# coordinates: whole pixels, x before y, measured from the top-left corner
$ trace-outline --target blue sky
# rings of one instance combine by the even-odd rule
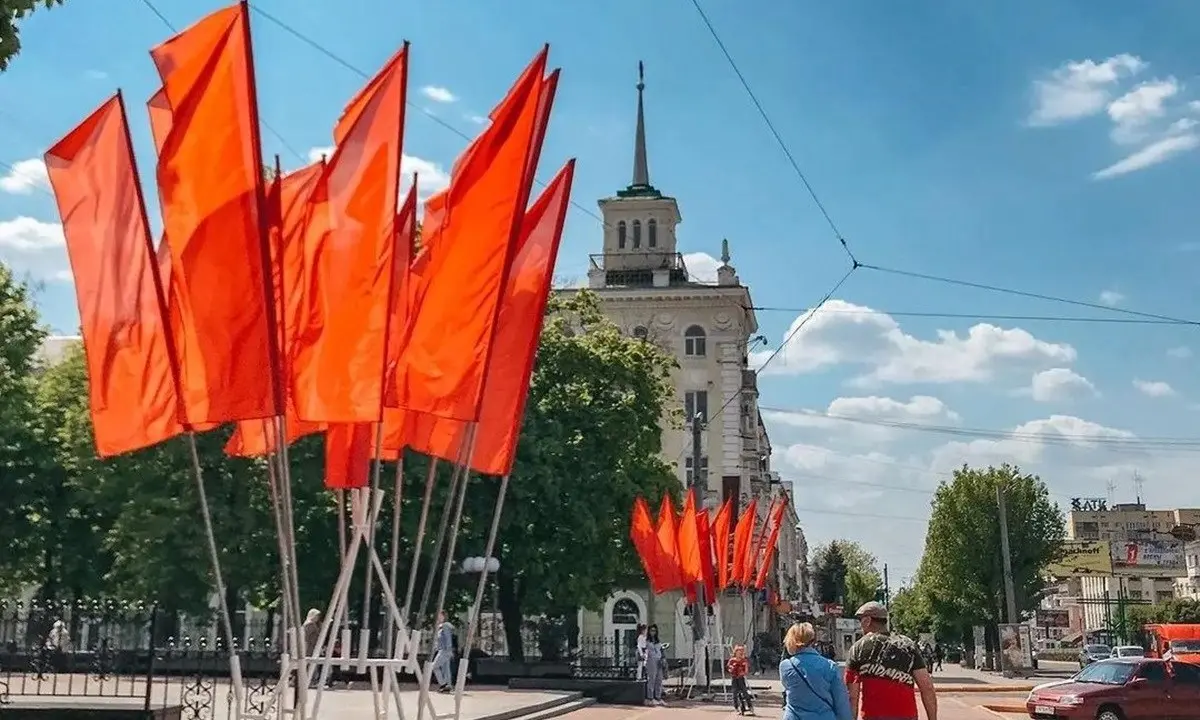
[[[1200,51],[1185,29],[1200,21],[1200,6],[1179,0],[1132,4],[1113,0],[1004,3],[915,2],[701,2],[856,255],[864,262],[1187,318],[1200,316],[1194,273],[1200,254],[1198,219],[1200,88]],[[1149,450],[1136,437],[1193,437],[1200,392],[1191,351],[1200,349],[1195,327],[889,316],[866,311],[1112,317],[1119,315],[860,270],[772,365],[761,382],[779,470],[796,484],[800,516],[813,543],[840,535],[862,541],[903,578],[916,569],[924,528],[930,489],[959,461],[1010,459],[1041,473],[1059,496],[1104,496],[1111,477],[1118,500],[1133,496],[1132,470],[1142,473],[1147,501],[1156,506],[1200,505],[1192,447]],[[337,13],[313,4],[263,0],[258,5],[361,70],[372,73],[405,38],[413,42],[410,98],[467,136],[544,41],[564,73],[541,168],[545,180],[571,155],[579,158],[574,200],[586,207],[630,182],[636,61],[645,60],[651,180],[682,204],[681,251],[718,255],[722,237],[730,239],[735,265],[759,306],[762,331],[776,348],[791,324],[845,271],[845,256],[688,0],[570,3],[542,0],[419,3],[343,0]],[[152,163],[143,103],[157,85],[146,50],[171,33],[141,2],[68,2],[64,7],[36,14],[23,27],[24,52],[0,79],[0,160],[32,175],[0,174],[0,258],[41,281],[40,306],[52,327],[70,333],[76,320],[51,197],[39,187],[35,159],[119,85],[126,94],[144,172]],[[330,127],[362,78],[256,14],[254,26],[265,150],[293,168],[330,140]],[[439,181],[466,140],[415,110],[407,123],[406,151],[424,178]],[[578,278],[601,243],[597,218],[576,209],[570,215],[558,274]],[[969,429],[960,436],[821,418],[813,412]],[[178,0],[156,3],[171,22],[184,27],[218,3]],[[982,435],[972,429],[1007,431],[1029,423],[1015,439]]]

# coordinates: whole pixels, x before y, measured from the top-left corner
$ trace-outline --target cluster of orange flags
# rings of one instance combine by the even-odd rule
[[[148,447],[180,434],[237,423],[225,452],[242,457],[278,452],[281,429],[287,444],[312,433],[326,434],[326,485],[336,488],[364,486],[371,457],[395,460],[406,447],[498,476],[510,473],[574,173],[570,160],[530,206],[531,188],[554,99],[558,70],[547,75],[548,46],[540,51],[490,116],[491,123],[455,163],[448,188],[426,201],[422,238],[417,238],[417,181],[401,200],[401,170],[409,56],[407,42],[351,100],[336,123],[332,156],[295,171],[264,177],[248,6],[244,1],[209,15],[150,51],[162,85],[147,104],[157,158],[155,173],[164,229],[159,243],[152,239],[122,96],[119,91],[45,154],[61,217],[76,287],[89,379],[90,405],[98,454],[104,458]]]
[[[734,498],[730,498],[714,513],[695,506],[694,493],[687,491],[682,512],[678,514],[669,496],[663,496],[656,523],[644,498],[637,498],[633,507],[630,532],[632,541],[654,594],[682,589],[690,602],[697,601],[699,589],[703,589],[706,604],[714,602],[719,593],[733,587],[745,589],[762,589],[767,586],[769,573],[777,546],[787,498],[784,494],[771,502],[765,522],[758,524],[757,501],[753,500],[735,520]]]

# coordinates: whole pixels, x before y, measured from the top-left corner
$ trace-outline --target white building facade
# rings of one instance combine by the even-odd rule
[[[677,229],[682,220],[678,202],[651,185],[648,169],[642,86],[639,82],[633,176],[630,185],[598,203],[604,220],[601,252],[591,256],[587,286],[599,296],[604,311],[624,332],[666,348],[679,360],[673,383],[684,422],[663,417],[663,458],[675,468],[682,487],[697,486],[705,507],[712,510],[731,498],[739,516],[755,498],[763,521],[771,500],[787,492],[770,466],[772,446],[758,410],[757,377],[748,364],[749,353],[760,337],[749,289],[742,284],[731,262],[728,242],[724,242],[716,282],[701,282],[689,273],[678,245]],[[743,644],[752,632],[775,631],[783,601],[807,605],[807,544],[790,501],[782,526],[770,593],[752,597],[720,597],[720,628],[724,637]],[[625,639],[638,623],[657,624],[674,657],[690,657],[694,650],[689,611],[680,592],[654,597],[643,587],[616,592],[599,612],[580,612],[580,635]],[[693,460],[693,422],[702,417],[699,468]]]

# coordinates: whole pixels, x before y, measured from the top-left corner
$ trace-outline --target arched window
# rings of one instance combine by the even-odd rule
[[[618,244],[618,249],[625,249],[626,245],[626,233],[627,227],[625,221],[620,221],[617,226]]]
[[[634,220],[632,224],[633,237],[632,242],[632,247],[637,250],[641,245],[641,230],[642,228],[640,220]]]
[[[692,325],[686,329],[684,333],[685,345],[684,350],[686,356],[693,357],[704,357],[706,354],[706,335],[704,329],[697,325]]]
[[[648,339],[648,329],[644,326],[640,326],[635,327],[632,334],[634,338],[644,341]]]
[[[647,229],[648,236],[647,241],[648,247],[653,248],[657,247],[657,223],[655,219],[652,218],[648,220]]]
[[[640,624],[641,618],[640,612],[636,603],[632,600],[628,598],[621,598],[614,603],[611,613],[611,622],[613,626],[628,625],[636,625]]]

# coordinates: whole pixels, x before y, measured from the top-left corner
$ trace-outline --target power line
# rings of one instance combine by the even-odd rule
[[[978,313],[961,312],[957,313],[928,311],[899,311],[866,309],[856,310],[826,308],[823,312],[830,314],[856,315],[860,316],[883,315],[898,317],[941,319],[957,319],[990,321],[1029,322],[1040,321],[1060,323],[1088,323],[1144,325],[1193,325],[1191,321],[1177,319],[1125,318],[1114,318],[1050,315],[1033,315]],[[807,312],[807,308],[768,306],[755,306],[748,309],[758,312],[777,312],[802,313]]]
[[[712,23],[697,0],[691,0],[698,14],[765,123],[797,176],[833,233],[854,267],[859,264],[848,243],[786,143],[737,64]]]
[[[807,513],[869,518],[889,520],[895,520],[910,521],[928,523],[930,518],[923,517],[878,514],[847,511],[840,511],[823,508],[810,508],[802,507],[797,505],[793,508],[798,513],[803,512]]]
[[[255,5],[251,5],[251,10],[303,43],[342,67],[363,78],[369,78],[370,75],[313,38],[306,35],[277,17]],[[438,125],[469,142],[473,138],[437,116],[429,110],[406,98],[406,105],[415,109]],[[605,227],[609,227],[601,216],[572,198],[569,203],[574,209],[601,223]],[[535,182],[540,186],[547,187],[547,183],[534,177]],[[151,0],[142,0],[148,4]]]
[[[1200,321],[1180,318],[1164,315],[1105,305],[1098,303],[1067,298],[947,277],[879,266],[863,262],[861,267],[883,273],[970,288],[1003,294],[1071,305],[1176,324],[1200,325]]]
[[[963,428],[959,427],[864,418],[811,411],[759,406],[761,411],[789,414],[903,430],[935,433],[982,439],[1006,440],[1044,444],[1061,444],[1142,449],[1200,449],[1200,437],[1099,437],[1074,433],[1057,433],[1021,432],[975,428]]]
[[[276,130],[272,127],[263,119],[259,116],[259,122],[265,130],[278,140],[282,147],[295,156],[302,162],[307,162],[308,158],[297,150]],[[142,3],[172,32],[177,34],[178,31],[175,25],[153,4],[152,0],[142,0]]]

